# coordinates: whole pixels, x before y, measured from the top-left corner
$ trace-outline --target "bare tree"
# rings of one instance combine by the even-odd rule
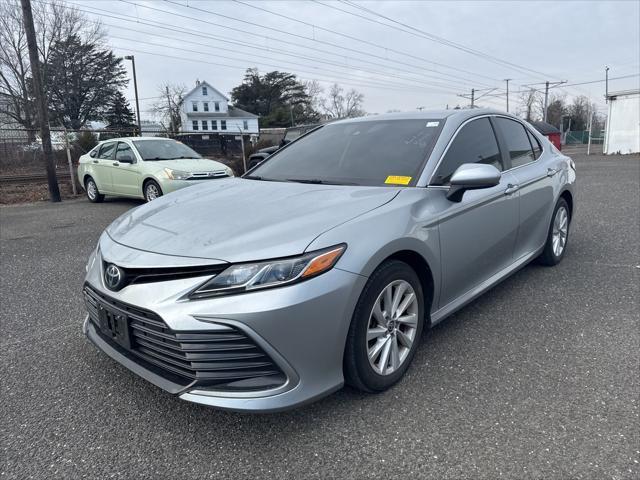
[[[541,101],[542,101],[540,92],[532,88],[520,94],[520,101],[521,105],[520,110],[520,115],[527,121],[535,121],[537,117],[536,111],[540,109]]]
[[[307,94],[310,100],[310,105],[312,109],[317,111],[320,110],[321,97],[324,92],[324,90],[317,80],[312,80],[303,82],[304,87]]]
[[[167,82],[162,84],[158,87],[159,99],[153,104],[152,109],[160,118],[160,122],[164,129],[170,134],[177,134],[181,127],[181,108],[187,88],[184,84],[174,84]]]
[[[354,89],[349,90],[345,93],[343,88],[335,82],[331,87],[327,96],[320,101],[320,106],[326,116],[333,119],[357,117],[365,114],[362,106],[365,96]]]
[[[26,39],[19,6],[6,2],[0,2],[0,113],[31,132],[36,128],[36,118],[30,65],[28,60]],[[104,37],[104,32],[99,22],[93,22],[75,8],[69,7],[61,0],[52,0],[46,3],[35,3],[33,11],[34,21],[37,37],[38,56],[42,69],[42,79],[46,83],[48,76],[47,70],[50,63],[50,55],[54,45],[72,36],[77,36],[89,43],[100,43]]]

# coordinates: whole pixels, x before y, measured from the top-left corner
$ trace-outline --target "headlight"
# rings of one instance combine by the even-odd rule
[[[329,270],[334,266],[346,249],[346,245],[342,244],[334,247],[313,252],[296,257],[272,261],[232,265],[216,276],[207,281],[191,293],[189,297],[194,299],[221,295],[232,294],[285,285],[306,280],[321,274]]]
[[[226,166],[225,169],[225,173],[230,177],[235,177],[234,172],[230,167]]]
[[[190,172],[183,171],[171,169],[169,168],[165,168],[164,171],[168,179],[175,180],[185,180],[191,177],[192,173]]]

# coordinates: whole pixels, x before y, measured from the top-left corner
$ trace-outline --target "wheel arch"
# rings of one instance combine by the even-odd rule
[[[561,192],[559,199],[561,198],[563,199],[567,202],[569,209],[569,217],[571,221],[573,218],[574,206],[574,202],[573,195],[570,190],[566,189]]]
[[[141,184],[141,193],[144,198],[144,191],[146,186],[150,181],[154,181],[157,185],[161,186],[160,182],[152,175],[149,174],[143,177]]]
[[[395,252],[386,257],[376,268],[387,261],[394,260],[402,261],[411,267],[416,273],[421,283],[425,302],[425,319],[430,325],[430,315],[434,299],[435,292],[435,288],[433,272],[427,260],[419,253],[415,250],[409,249],[403,249]]]

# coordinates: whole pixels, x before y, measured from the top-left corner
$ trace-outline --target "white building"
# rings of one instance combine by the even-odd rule
[[[185,95],[181,111],[181,133],[195,134],[242,135],[257,136],[259,133],[258,116],[229,105],[229,99],[205,81],[197,81],[195,88]]]
[[[628,90],[619,92],[611,92],[607,96],[609,106],[603,150],[604,154],[613,154],[618,153],[627,154],[640,152],[640,90]]]

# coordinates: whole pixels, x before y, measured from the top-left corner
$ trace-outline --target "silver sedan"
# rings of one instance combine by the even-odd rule
[[[185,400],[226,409],[245,411],[276,411],[308,403],[349,384],[368,393],[385,390],[398,381],[410,367],[424,329],[433,326],[532,260],[548,265],[558,264],[565,254],[574,210],[575,165],[526,122],[502,112],[483,110],[450,110],[349,119],[321,126],[284,147],[243,177],[206,183],[172,193],[122,215],[105,230],[89,260],[83,293],[88,311],[84,333],[108,355],[145,379]]]

